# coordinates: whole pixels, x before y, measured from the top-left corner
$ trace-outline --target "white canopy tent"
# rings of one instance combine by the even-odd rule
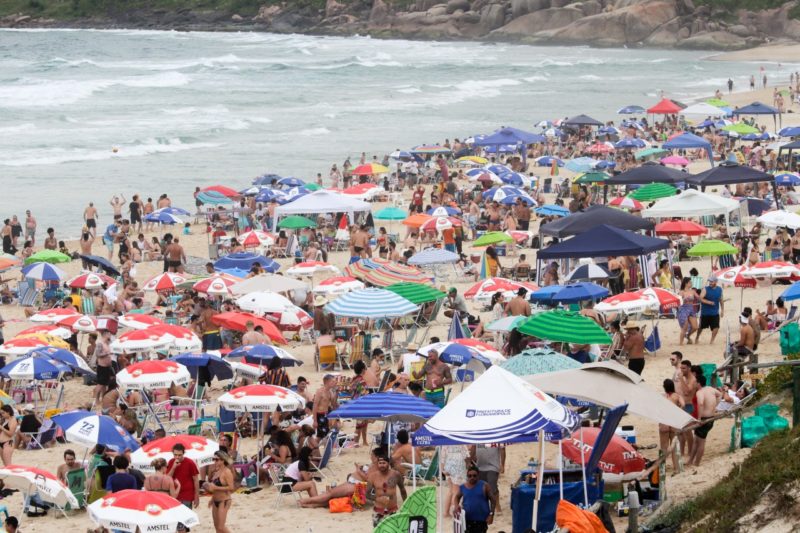
[[[692,189],[687,189],[680,194],[659,200],[653,206],[642,211],[642,216],[646,218],[652,218],[699,217],[709,215],[724,215],[727,223],[729,218],[729,213],[740,208],[740,201],[710,194]]]
[[[290,203],[279,206],[275,209],[273,220],[273,228],[277,227],[278,220],[282,217],[293,215],[322,214],[331,213],[346,213],[353,221],[355,212],[371,211],[371,204],[353,197],[325,190],[319,190],[301,197]]]
[[[706,103],[704,102],[700,102],[689,106],[683,109],[678,112],[679,115],[687,115],[702,116],[719,117],[725,115],[725,111],[722,109]]]
[[[776,210],[765,213],[756,219],[767,227],[775,228],[786,227],[795,230],[800,229],[800,215],[780,210]]]

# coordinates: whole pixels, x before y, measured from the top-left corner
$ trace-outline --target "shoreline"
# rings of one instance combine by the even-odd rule
[[[711,61],[750,62],[762,62],[774,64],[789,63],[800,64],[800,43],[792,43],[788,41],[784,42],[766,44],[748,49],[718,53],[710,55],[704,59]]]

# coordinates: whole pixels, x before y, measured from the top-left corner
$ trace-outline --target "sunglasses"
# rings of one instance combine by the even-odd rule
[[[467,474],[467,477],[470,478],[477,478],[479,477],[478,474]]]

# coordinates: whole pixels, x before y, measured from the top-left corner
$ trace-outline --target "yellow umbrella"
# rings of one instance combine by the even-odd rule
[[[42,333],[33,333],[29,334],[25,334],[14,337],[15,339],[24,338],[31,338],[38,339],[46,343],[51,346],[58,348],[69,349],[69,344],[65,341],[59,337],[53,335]]]
[[[478,156],[464,156],[456,159],[456,163],[461,164],[466,164],[464,163],[483,165],[489,163],[488,159]]]

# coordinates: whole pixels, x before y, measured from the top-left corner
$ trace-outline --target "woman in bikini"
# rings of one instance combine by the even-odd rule
[[[697,313],[700,301],[697,293],[691,284],[691,278],[684,277],[682,281],[679,293],[682,299],[682,303],[677,312],[677,317],[680,327],[680,339],[679,344],[683,345],[685,338],[690,345],[691,343],[690,334],[698,329]]]
[[[163,458],[157,458],[151,462],[151,465],[156,472],[146,477],[143,488],[147,491],[160,492],[168,494],[172,497],[176,497],[180,490],[180,482],[166,474],[167,468],[167,461]]]
[[[0,457],[4,465],[13,464],[12,457],[14,449],[13,440],[16,433],[18,424],[13,409],[10,405],[3,405],[0,409]]]
[[[214,453],[214,463],[217,467],[212,476],[211,481],[203,484],[204,490],[212,495],[208,506],[211,508],[213,521],[216,533],[230,533],[230,529],[226,525],[227,516],[232,504],[231,494],[234,490],[234,476],[230,466],[233,461],[226,452],[220,450]]]

